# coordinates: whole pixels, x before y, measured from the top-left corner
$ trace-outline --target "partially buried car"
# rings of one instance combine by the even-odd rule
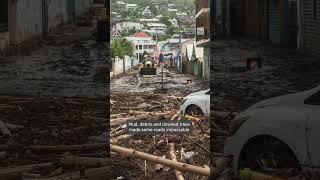
[[[242,113],[235,117],[231,123],[229,131],[231,137],[228,138],[224,149],[225,155],[233,155],[233,166],[234,170],[249,168],[259,172],[275,172],[281,169],[296,168],[320,168],[320,143],[319,139],[320,135],[320,86],[310,90],[292,94],[276,97],[262,101],[252,106]]]
[[[182,104],[180,107],[180,109],[182,113],[182,115],[206,115],[210,114],[210,89],[208,89],[206,90],[193,93],[190,94],[183,99]]]

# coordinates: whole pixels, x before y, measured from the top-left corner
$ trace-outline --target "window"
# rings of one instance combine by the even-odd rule
[[[313,17],[315,21],[317,18],[317,0],[313,0]]]
[[[318,92],[314,94],[305,100],[304,103],[310,105],[320,105],[320,91],[318,91]]]

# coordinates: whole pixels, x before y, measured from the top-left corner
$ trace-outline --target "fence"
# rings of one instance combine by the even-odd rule
[[[120,74],[124,73],[129,70],[133,68],[139,64],[139,60],[134,58],[131,58],[127,56],[123,59],[121,59],[117,57],[116,58],[112,58],[112,69],[110,71],[110,77]]]

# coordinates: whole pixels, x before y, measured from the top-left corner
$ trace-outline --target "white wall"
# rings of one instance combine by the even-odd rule
[[[127,56],[123,59],[117,58],[112,58],[113,63],[112,66],[112,72],[110,72],[110,77],[120,74],[122,74],[124,71],[125,70],[126,72],[139,64],[139,61],[137,59],[133,59]]]
[[[85,11],[89,10],[90,7],[93,1],[91,0],[76,0],[75,3],[75,15],[77,16],[81,16]]]
[[[53,28],[67,22],[68,21],[67,6],[67,1],[65,0],[51,0],[49,1],[48,2],[48,21],[49,31],[52,27]]]
[[[42,0],[20,0],[15,3],[16,10],[16,20],[14,25],[12,25],[16,27],[15,38],[14,43],[20,43],[25,40],[31,38],[36,35],[41,35],[42,31]]]

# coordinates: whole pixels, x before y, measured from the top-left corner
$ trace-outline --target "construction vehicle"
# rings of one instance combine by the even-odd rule
[[[147,59],[143,61],[143,67],[140,68],[140,75],[156,75],[157,71],[157,69],[155,65],[155,63],[151,58],[147,58]]]

